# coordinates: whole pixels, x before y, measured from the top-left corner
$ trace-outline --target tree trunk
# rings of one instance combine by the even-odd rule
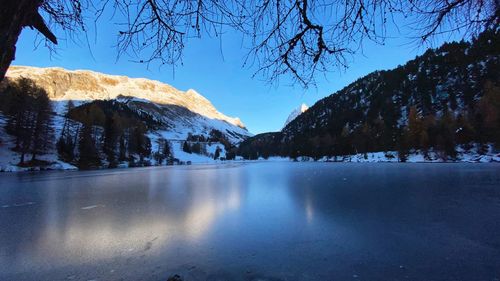
[[[48,29],[38,11],[38,9],[44,0],[0,0],[0,79],[0,83],[4,78],[6,73],[11,63],[15,58],[16,46],[18,39],[23,27],[28,26],[34,27],[42,33],[46,37],[54,43],[57,44],[55,37]]]
[[[11,63],[15,59],[16,44],[25,22],[26,12],[31,4],[32,0],[19,0],[15,1],[7,0],[0,0],[0,5],[1,9],[0,16],[0,81],[2,81],[5,76],[7,70]]]

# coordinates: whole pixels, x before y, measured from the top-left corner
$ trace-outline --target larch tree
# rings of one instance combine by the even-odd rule
[[[90,169],[97,168],[101,166],[101,160],[98,149],[94,140],[92,129],[92,123],[87,119],[83,124],[82,128],[79,134],[79,138],[78,149],[79,150],[78,167],[81,169]]]
[[[478,119],[478,123],[476,126],[479,130],[479,135],[478,137],[482,139],[481,143],[491,142],[495,144],[496,147],[500,146],[500,87],[489,80],[484,83],[484,96],[477,102],[476,109],[476,114]]]
[[[119,115],[115,112],[114,114],[105,117],[104,130],[104,141],[103,150],[107,157],[107,160],[109,164],[109,168],[113,168],[117,167],[118,163],[117,154],[116,152],[120,136],[122,135],[123,131]]]
[[[34,162],[36,161],[36,156],[42,154],[46,153],[51,147],[53,145],[54,131],[52,127],[52,107],[48,96],[44,89],[37,87],[34,92],[33,102],[34,116],[35,114],[32,136],[31,148],[30,151],[32,155],[31,161]]]
[[[77,133],[73,133],[71,124],[70,115],[71,110],[75,107],[74,103],[70,100],[65,104],[64,117],[64,121],[60,136],[56,144],[57,149],[60,159],[66,162],[73,162],[75,155],[75,150]]]
[[[144,158],[150,156],[151,152],[151,142],[148,136],[146,135],[147,131],[147,126],[142,123],[138,123],[132,130],[129,140],[128,146],[128,150],[130,154],[137,154],[139,157],[139,165],[144,165]]]
[[[408,137],[409,147],[417,149],[421,148],[420,139],[421,141],[422,129],[422,120],[420,115],[418,114],[417,109],[415,106],[411,106],[409,111],[408,118]]]
[[[8,89],[2,94],[9,96],[9,103],[7,113],[7,131],[15,137],[15,146],[13,150],[18,151],[20,155],[19,165],[25,165],[25,159],[26,155],[31,154],[31,161],[37,161],[36,156],[45,153],[52,144],[53,138],[51,106],[48,96],[44,89],[37,87],[32,80],[26,78],[22,78],[17,81],[9,82]]]

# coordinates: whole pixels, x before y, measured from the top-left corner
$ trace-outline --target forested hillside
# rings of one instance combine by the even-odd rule
[[[386,71],[377,71],[359,79],[341,90],[319,101],[285,127],[281,132],[261,134],[248,139],[240,145],[239,153],[246,158],[251,159],[273,156],[308,156],[317,159],[324,156],[336,156],[379,151],[397,151],[401,161],[405,161],[408,152],[417,150],[427,158],[429,150],[436,151],[443,160],[455,160],[457,148],[464,150],[475,149],[481,153],[488,149],[487,144],[494,144],[497,148],[500,143],[500,44],[498,31],[488,31],[469,42],[459,42],[447,43],[436,49],[429,49],[422,55],[395,69]]]

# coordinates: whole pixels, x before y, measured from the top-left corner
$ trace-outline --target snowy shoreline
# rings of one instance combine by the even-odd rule
[[[374,152],[366,153],[366,158],[364,153],[343,156],[331,157],[325,157],[315,160],[311,157],[303,156],[297,157],[297,159],[293,159],[289,157],[277,157],[275,156],[265,159],[261,157],[255,160],[248,160],[240,158],[236,160],[220,160],[193,162],[189,164],[177,165],[170,165],[168,166],[215,165],[219,165],[245,163],[274,162],[312,162],[335,163],[402,163],[397,156],[397,152],[391,151],[387,152]],[[500,153],[489,153],[482,155],[475,153],[458,153],[457,159],[445,161],[437,156],[437,153],[429,152],[430,159],[425,159],[423,155],[419,153],[410,153],[405,163],[469,163],[473,164],[484,163],[500,163]],[[37,166],[33,167],[21,167],[11,164],[5,165],[0,165],[0,172],[19,172],[67,170],[78,170],[78,168],[70,164],[60,161],[56,162],[44,167]],[[121,165],[117,169],[141,168],[145,167],[128,167]],[[154,165],[146,167],[164,167],[168,165],[157,166]],[[109,170],[106,168],[102,168],[94,170]]]

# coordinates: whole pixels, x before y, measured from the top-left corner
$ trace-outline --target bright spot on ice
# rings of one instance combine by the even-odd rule
[[[91,209],[98,207],[98,205],[89,205],[91,206],[86,206],[81,208],[82,210],[86,210]]]
[[[16,203],[12,205],[7,205],[9,204],[3,205],[2,204],[2,208],[16,207],[20,207],[27,206],[35,204],[35,202],[25,202],[23,203]]]

